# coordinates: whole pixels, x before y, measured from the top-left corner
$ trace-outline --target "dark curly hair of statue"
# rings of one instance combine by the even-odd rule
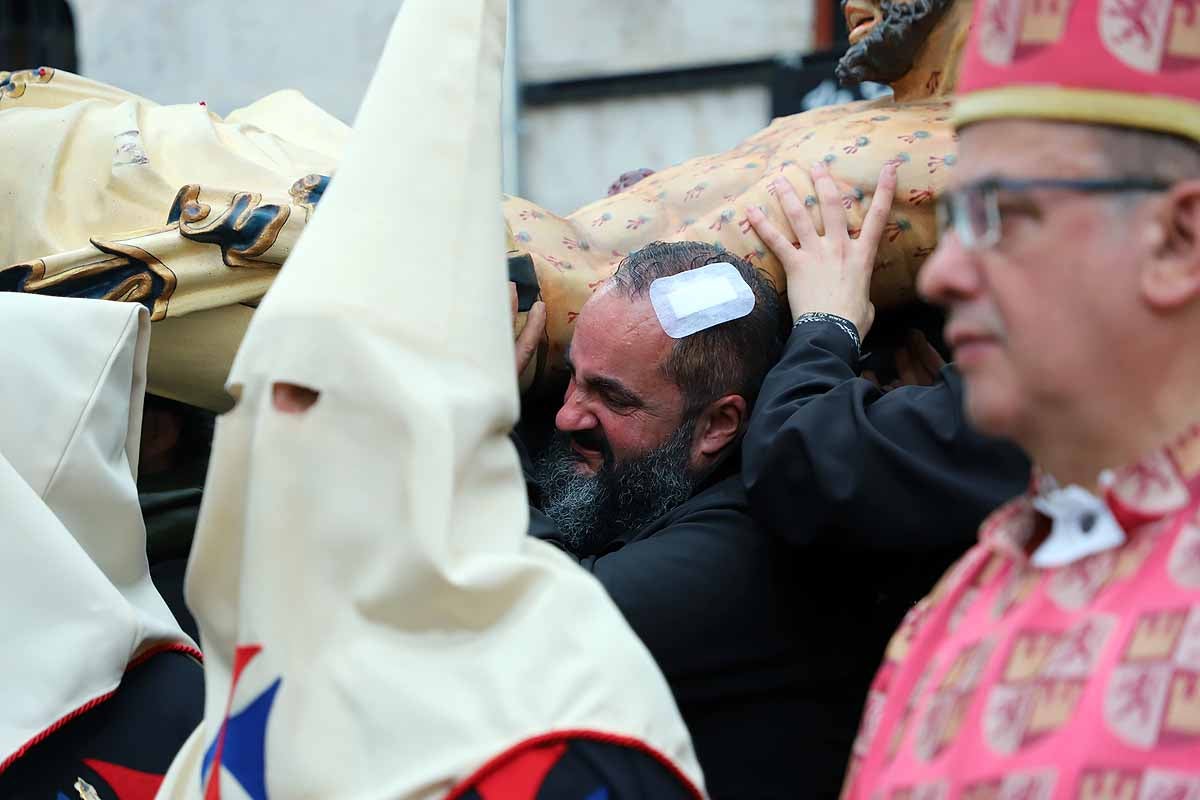
[[[914,0],[910,2],[890,2],[883,0],[880,4],[882,17],[863,38],[848,49],[836,67],[836,76],[841,85],[852,86],[867,81],[882,83],[894,83],[910,71],[921,46],[954,0]],[[842,0],[843,8],[847,0]]]
[[[631,298],[648,297],[651,284],[656,280],[716,263],[729,263],[736,269],[755,294],[755,307],[747,316],[712,327],[678,340],[664,366],[665,373],[681,390],[686,404],[685,417],[692,418],[718,398],[732,394],[741,395],[752,408],[767,373],[780,357],[789,331],[789,317],[785,303],[769,275],[720,247],[700,242],[654,242],[625,258],[609,282],[612,288]]]

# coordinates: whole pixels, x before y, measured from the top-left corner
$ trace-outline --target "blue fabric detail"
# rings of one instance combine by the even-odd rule
[[[225,742],[222,757],[222,766],[228,770],[253,800],[268,800],[265,782],[265,740],[266,728],[270,712],[282,679],[277,679],[272,685],[238,714],[229,718],[226,723]]]
[[[230,716],[223,725],[224,741],[221,764],[237,781],[253,800],[268,800],[265,778],[265,735],[270,713],[278,690],[282,681],[281,677],[236,715]],[[205,785],[215,757],[217,745],[221,738],[221,732],[203,756],[201,772],[201,787]]]

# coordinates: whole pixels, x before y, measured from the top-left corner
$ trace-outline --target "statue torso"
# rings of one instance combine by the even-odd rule
[[[937,100],[897,105],[889,99],[823,108],[780,119],[728,152],[693,159],[652,175],[622,193],[593,203],[566,217],[558,217],[521,198],[507,198],[504,211],[514,244],[532,256],[544,299],[550,312],[548,323],[551,364],[558,364],[582,304],[628,253],[655,240],[698,240],[720,245],[772,274],[781,291],[784,287],[781,266],[751,230],[744,210],[757,204],[779,225],[784,220],[770,184],[779,176],[789,179],[820,219],[808,173],[813,162],[826,162],[840,187],[852,231],[860,225],[884,162],[899,162],[897,195],[888,229],[879,251],[871,296],[879,307],[894,307],[913,299],[916,270],[937,243],[933,201],[955,163],[955,142],[949,123],[949,102]]]

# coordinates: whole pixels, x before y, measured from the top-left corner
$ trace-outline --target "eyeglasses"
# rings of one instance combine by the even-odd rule
[[[1150,192],[1164,191],[1170,188],[1170,183],[1154,179],[1057,179],[1049,178],[1015,179],[990,178],[943,193],[937,200],[937,219],[939,238],[952,230],[964,248],[982,250],[995,246],[1001,237],[1001,216],[998,197],[1000,192],[1025,192],[1037,189],[1058,189],[1090,194]]]

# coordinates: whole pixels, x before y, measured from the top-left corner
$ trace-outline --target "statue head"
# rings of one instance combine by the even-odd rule
[[[970,0],[841,0],[848,28],[850,47],[840,61],[836,73],[839,81],[848,86],[867,81],[896,85],[920,70],[924,72],[919,81],[928,94],[937,94],[950,88],[953,71],[951,67],[962,47],[969,18]],[[935,72],[946,77],[931,82],[930,78]]]

